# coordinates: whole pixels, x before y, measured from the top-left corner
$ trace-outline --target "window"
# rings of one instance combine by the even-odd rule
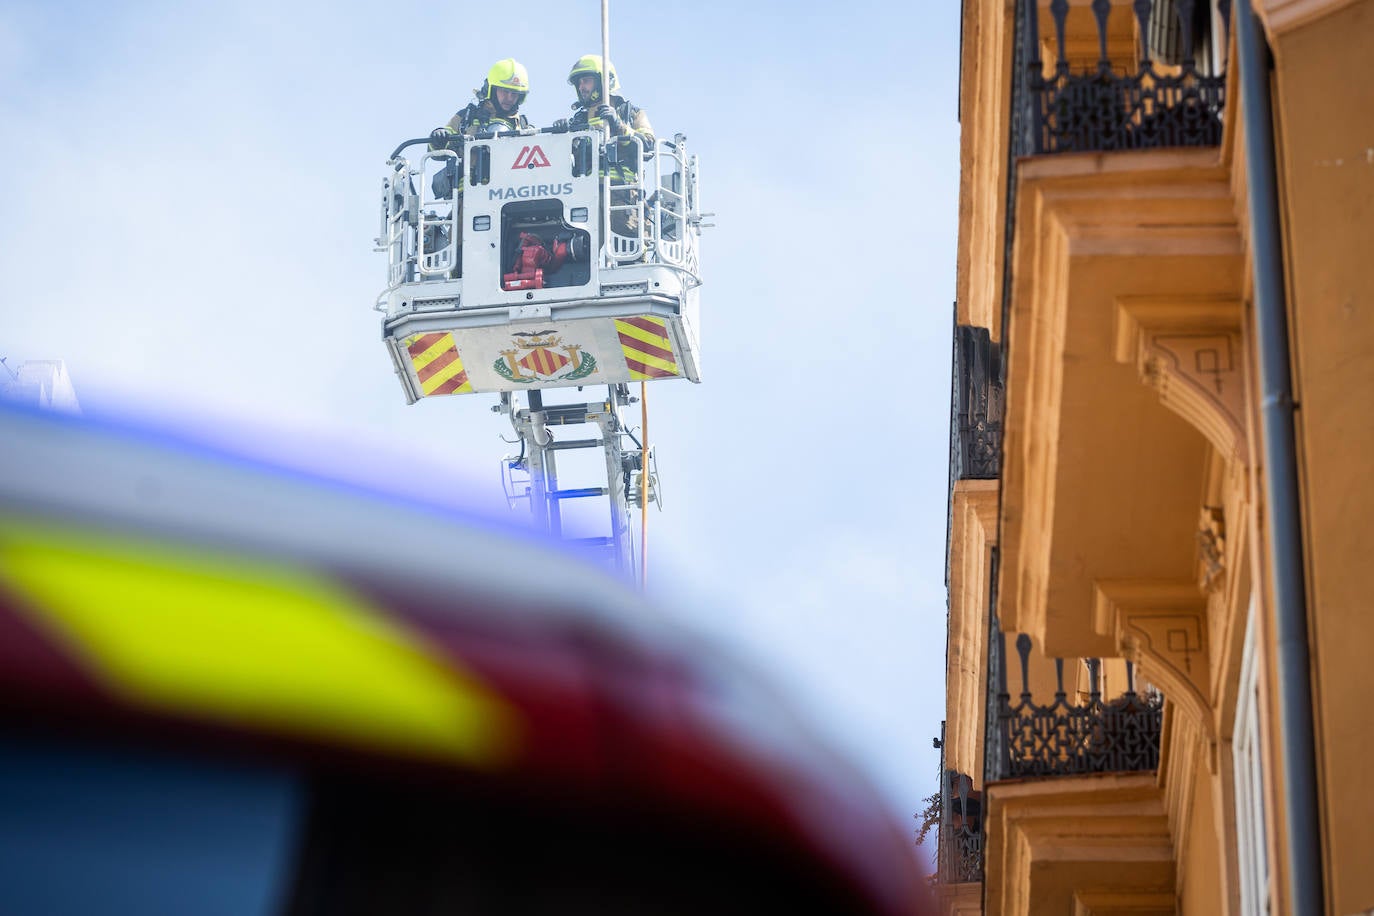
[[[1267,916],[1271,912],[1267,855],[1262,756],[1262,730],[1259,712],[1259,686],[1257,656],[1258,623],[1255,602],[1252,597],[1244,647],[1233,746],[1237,838],[1242,916]]]

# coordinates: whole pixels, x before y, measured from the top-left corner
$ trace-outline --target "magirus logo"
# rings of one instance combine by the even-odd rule
[[[538,145],[525,146],[517,156],[511,168],[516,169],[526,168],[530,169],[550,166],[550,162],[546,155]]]
[[[489,189],[489,200],[503,200],[536,198],[554,196],[569,195],[573,194],[573,185],[571,181],[558,184],[545,184]]]

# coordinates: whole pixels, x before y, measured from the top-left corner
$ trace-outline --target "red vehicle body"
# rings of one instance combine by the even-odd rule
[[[622,912],[912,913],[921,911],[921,863],[865,782],[792,719],[786,705],[717,648],[675,626],[637,594],[544,541],[433,506],[216,452],[147,427],[0,408],[0,741],[0,912],[279,913],[288,914]]]

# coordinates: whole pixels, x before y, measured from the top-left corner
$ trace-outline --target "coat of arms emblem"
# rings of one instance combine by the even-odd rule
[[[566,344],[552,331],[513,334],[512,348],[500,350],[501,357],[493,363],[493,370],[509,381],[525,384],[547,381],[572,381],[586,378],[598,370],[593,354],[583,352],[580,344]]]

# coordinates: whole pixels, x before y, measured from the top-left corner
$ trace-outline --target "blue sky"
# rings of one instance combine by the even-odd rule
[[[611,2],[611,51],[628,97],[648,111],[659,134],[684,133],[701,160],[703,207],[718,214],[703,247],[703,385],[664,381],[648,388],[666,510],[650,519],[650,585],[702,629],[736,645],[793,693],[801,709],[861,761],[905,824],[936,785],[937,735],[943,706],[944,560],[950,333],[957,203],[957,4]],[[384,158],[399,140],[425,134],[470,100],[492,60],[514,55],[529,68],[533,88],[524,110],[539,125],[568,115],[567,69],[579,55],[599,51],[599,5],[593,2],[455,3],[61,3],[9,0],[0,16],[0,356],[65,359],[83,404],[158,413],[208,436],[291,461],[322,463],[355,475],[386,473],[402,487],[488,508],[501,500],[497,467],[510,429],[482,396],[405,405],[369,306],[384,284],[384,258],[371,252]]]

